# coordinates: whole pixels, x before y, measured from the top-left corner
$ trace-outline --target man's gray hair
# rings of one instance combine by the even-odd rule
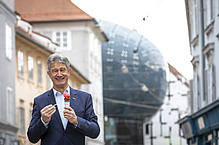
[[[67,57],[60,54],[55,53],[51,55],[50,55],[47,61],[47,68],[49,72],[51,68],[51,66],[52,64],[57,63],[62,63],[66,65],[67,69],[69,69],[70,65],[70,63]]]

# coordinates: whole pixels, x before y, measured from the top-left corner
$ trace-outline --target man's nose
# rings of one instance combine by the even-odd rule
[[[57,76],[60,76],[61,75],[61,71],[60,70],[57,72]]]

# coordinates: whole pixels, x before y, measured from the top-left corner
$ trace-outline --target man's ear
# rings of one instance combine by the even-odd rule
[[[68,75],[70,75],[71,68],[69,67],[68,71]]]

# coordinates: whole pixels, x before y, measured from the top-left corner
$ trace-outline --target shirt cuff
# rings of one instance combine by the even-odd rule
[[[77,124],[73,124],[76,129],[78,125],[78,124],[77,122]]]
[[[48,123],[46,123],[44,122],[41,116],[41,120],[45,127],[48,128],[49,121]]]

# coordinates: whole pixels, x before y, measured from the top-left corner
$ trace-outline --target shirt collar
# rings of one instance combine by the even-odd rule
[[[57,96],[57,92],[58,93],[62,94],[53,88],[54,97],[55,96]],[[66,90],[63,92],[68,92],[70,95],[70,87],[68,86]]]

